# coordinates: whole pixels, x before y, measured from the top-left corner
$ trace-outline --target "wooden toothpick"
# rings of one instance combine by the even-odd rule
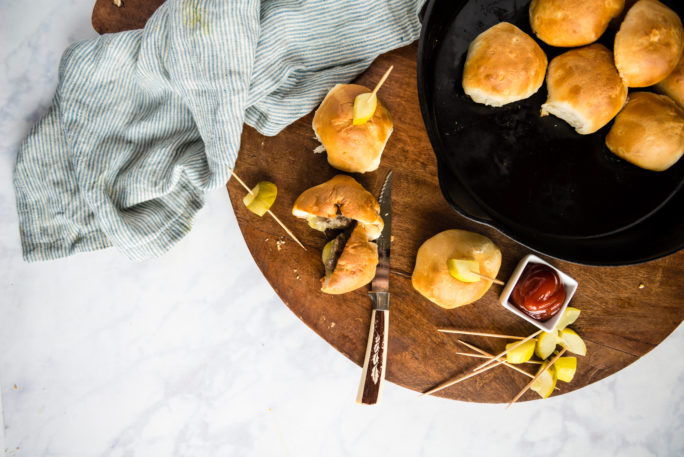
[[[482,355],[478,357],[483,357],[492,356],[491,354],[475,346],[463,341],[459,339],[457,341],[469,348],[478,352]],[[535,376],[519,368],[513,364],[506,362],[504,365],[512,369],[521,373],[530,378]],[[535,364],[541,364],[544,362],[530,360],[524,363]],[[560,390],[556,387],[554,387],[555,390]],[[475,354],[471,354],[471,356],[475,356]]]
[[[489,276],[478,273],[471,270],[469,270],[471,273],[483,279],[491,281],[491,282],[502,286],[506,284],[502,281],[495,278],[489,277]]]
[[[501,360],[494,364],[488,366],[477,371],[473,371],[467,374],[452,380],[446,382],[441,384],[434,388],[420,395],[423,396],[428,395],[451,386],[458,383],[477,375],[496,367],[506,362],[505,360]]]
[[[517,336],[489,333],[479,332],[462,330],[441,328],[437,331],[444,333],[449,333],[470,335],[490,337],[499,338],[521,340],[526,338],[524,337]]]
[[[491,356],[480,354],[464,352],[453,352],[452,354],[464,356],[474,358],[478,358],[482,359],[484,358],[489,359]],[[504,364],[514,369],[532,377],[532,375],[518,368],[514,365],[511,365],[507,362]],[[530,360],[522,363],[531,364],[535,364],[540,365],[542,362],[534,360]]]
[[[537,374],[513,399],[506,407],[507,409],[513,404],[531,387],[533,383],[557,361],[562,355],[566,352],[567,348],[565,348],[560,352],[542,369]]]
[[[479,370],[485,367],[501,357],[501,356],[506,355],[509,351],[514,349],[518,347],[524,343],[532,339],[538,335],[543,331],[539,330],[526,338],[516,343],[508,349],[505,350],[495,356],[492,357],[487,361],[473,369],[473,371]]]
[[[389,68],[382,77],[373,90],[370,97],[371,98],[376,95],[381,86],[384,84],[385,80],[386,80],[393,69],[393,65],[389,67]]]
[[[296,243],[306,251],[307,249],[274,213],[270,209],[266,211],[285,231]],[[234,170],[231,170],[232,175],[245,189],[249,194],[253,194],[252,190],[248,187],[242,179],[236,174]]]

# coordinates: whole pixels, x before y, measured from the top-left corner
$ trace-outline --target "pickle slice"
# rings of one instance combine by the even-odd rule
[[[372,117],[376,110],[377,106],[377,95],[370,93],[362,93],[355,97],[353,108],[353,125],[360,125],[365,123]]]
[[[544,360],[548,358],[555,350],[559,340],[559,335],[558,331],[554,331],[550,332],[542,332],[538,338],[535,349],[535,353],[540,359]]]
[[[277,187],[274,183],[267,181],[260,181],[252,190],[252,191],[243,198],[243,202],[247,208],[249,210],[259,216],[263,216],[268,211],[275,201],[277,194]]]
[[[566,329],[561,330],[559,335],[560,339],[559,344],[570,352],[582,356],[586,355],[586,346],[584,342],[580,336],[576,332],[568,328],[564,328]]]
[[[579,309],[572,307],[568,306],[559,320],[556,329],[558,330],[562,330],[568,326],[574,323],[578,318],[581,312]]]
[[[530,387],[530,389],[536,392],[543,398],[548,398],[552,393],[556,385],[557,377],[555,365],[550,367],[546,371],[542,373],[540,377],[535,380]],[[547,363],[541,366],[539,371],[543,370]]]
[[[507,362],[511,363],[516,364],[524,363],[530,360],[535,351],[536,342],[534,339],[525,342],[519,345],[519,342],[514,342],[506,345],[507,355]],[[514,346],[514,345],[518,345],[518,346],[510,350],[508,349]]]
[[[480,273],[480,266],[478,262],[474,260],[460,259],[453,258],[447,260],[447,267],[451,276],[460,281],[470,283],[480,281],[480,277],[473,273]]]
[[[554,366],[556,369],[557,379],[564,382],[570,382],[573,378],[576,372],[577,364],[577,357],[561,357],[555,362]]]
[[[324,249],[323,247],[321,258],[324,265],[327,265],[330,258],[332,254],[333,247],[335,240],[336,239],[333,239],[325,244]]]

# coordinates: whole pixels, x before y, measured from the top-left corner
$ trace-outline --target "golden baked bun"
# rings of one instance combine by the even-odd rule
[[[631,93],[627,104],[617,117],[606,138],[606,145],[608,149],[618,156],[641,168],[654,171],[664,171],[676,163],[681,157],[684,152],[684,110],[675,104],[669,97],[646,92]]]
[[[317,230],[336,229],[348,227],[354,219],[365,226],[370,239],[376,239],[380,234],[384,225],[383,221],[380,215],[380,208],[376,198],[352,177],[345,175],[337,175],[331,179],[321,184],[304,191],[296,200],[293,206],[292,214],[297,217],[306,219],[311,227]]]
[[[560,47],[574,47],[588,45],[597,40],[606,30],[610,21],[620,14],[625,4],[624,0],[532,0],[529,9],[529,16],[532,29],[539,39],[550,45]]]
[[[594,44],[589,46],[568,51],[556,57],[551,61],[547,75],[548,98],[541,111],[542,116],[551,114],[566,121],[581,134],[590,134],[604,126],[623,108],[627,95],[627,88],[620,77],[613,62],[613,54],[602,44]]]
[[[684,108],[684,52],[683,54],[674,70],[663,80],[656,85],[656,89],[672,98],[680,107]]]
[[[538,90],[543,83],[547,65],[547,58],[544,52],[532,38],[517,27],[509,23],[501,22],[478,35],[469,46],[464,67],[462,83],[464,91],[476,102],[496,107],[528,98]]]
[[[447,267],[447,260],[451,258],[467,259],[476,260],[479,264],[481,274],[495,278],[499,270],[501,262],[501,253],[499,249],[489,238],[472,232],[454,229],[442,232],[425,241],[418,250],[415,266],[412,277],[412,285],[418,292],[431,301],[444,308],[449,309],[465,305],[474,302],[484,295],[491,285],[491,281],[485,280],[469,283],[458,280],[451,276]]]
[[[656,0],[639,0],[627,13],[615,38],[614,47],[615,63],[621,76],[629,87],[646,87],[657,83],[667,77],[676,66],[684,49],[684,31],[681,20],[675,12]]]
[[[334,86],[327,95],[315,113],[312,126],[317,138],[327,152],[327,158],[330,165],[335,168],[343,171],[355,173],[362,173],[376,170],[379,165],[384,148],[393,130],[393,123],[391,115],[378,98],[375,113],[368,121],[360,125],[353,125],[353,104],[357,95],[371,92],[371,90],[363,86],[352,84]]]
[[[331,272],[326,271],[326,276],[320,279],[322,284],[321,291],[330,294],[342,294],[352,291],[369,283],[374,278],[378,261],[377,244],[369,241],[365,225],[357,224],[348,239],[341,254],[337,260],[336,264]]]

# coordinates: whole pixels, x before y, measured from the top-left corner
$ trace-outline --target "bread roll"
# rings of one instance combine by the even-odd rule
[[[359,125],[353,125],[353,104],[357,95],[371,92],[371,90],[363,86],[352,84],[334,86],[327,95],[315,113],[312,126],[317,138],[327,152],[327,158],[330,165],[339,170],[355,173],[362,173],[376,170],[379,165],[384,148],[393,130],[393,122],[390,113],[378,98],[376,111],[366,123]]]
[[[631,93],[627,104],[617,117],[606,138],[606,145],[611,152],[635,165],[648,170],[657,171],[664,171],[676,163],[681,157],[684,152],[684,110],[675,104],[669,97],[646,92]]]
[[[464,91],[476,102],[496,107],[528,98],[542,86],[547,65],[546,55],[536,42],[528,35],[512,24],[502,22],[483,32],[475,38],[469,47],[464,67],[462,83]]]
[[[667,95],[675,101],[680,107],[684,108],[684,52],[683,54],[674,70],[663,80],[656,85],[657,90]]]
[[[380,234],[384,225],[380,212],[379,204],[373,195],[352,177],[345,175],[338,175],[321,184],[308,189],[297,198],[293,206],[292,214],[297,217],[306,219],[311,227],[318,230],[345,228],[353,219],[366,226],[370,239],[376,239]]]
[[[606,30],[610,21],[620,13],[624,7],[624,0],[532,0],[529,9],[530,24],[536,36],[549,45],[561,47],[574,47],[588,45],[597,40]]]
[[[614,66],[612,53],[602,44],[594,44],[589,46],[568,51],[554,58],[550,63],[547,78],[548,99],[542,106],[541,116],[552,114],[566,121],[581,134],[590,134],[605,126],[620,110],[626,101],[627,89]]]
[[[615,38],[614,48],[615,62],[621,76],[629,87],[646,87],[657,83],[667,77],[676,66],[684,49],[684,31],[681,20],[675,12],[656,0],[640,0],[630,8]]]
[[[451,258],[470,259],[477,261],[480,267],[480,273],[493,278],[498,274],[501,262],[501,253],[499,249],[489,238],[472,232],[461,230],[447,230],[436,235],[424,242],[418,250],[415,266],[412,277],[412,285],[418,292],[431,301],[444,308],[449,309],[469,304],[479,299],[488,290],[492,283],[487,280],[481,280],[477,282],[467,283],[456,279],[450,275],[447,266],[447,260]]]
[[[332,272],[328,272],[321,280],[322,286],[320,291],[330,294],[342,294],[352,291],[369,283],[374,278],[378,261],[377,244],[369,241],[365,226],[357,223],[343,249]]]

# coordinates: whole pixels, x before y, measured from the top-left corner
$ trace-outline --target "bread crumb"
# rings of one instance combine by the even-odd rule
[[[336,324],[334,323],[336,322],[332,322],[330,326],[330,328],[334,328]]]
[[[18,390],[18,388],[16,384],[13,385],[14,390]]]
[[[282,249],[282,245],[284,245],[286,241],[284,240],[277,240],[276,243],[277,250],[280,251]]]
[[[395,238],[394,236],[391,236],[390,239],[391,242],[393,242]]]
[[[642,282],[640,282],[638,286],[639,289],[643,289],[645,288],[645,284]]]
[[[123,5],[123,1],[121,0],[113,0],[113,4],[119,8],[121,8]]]

